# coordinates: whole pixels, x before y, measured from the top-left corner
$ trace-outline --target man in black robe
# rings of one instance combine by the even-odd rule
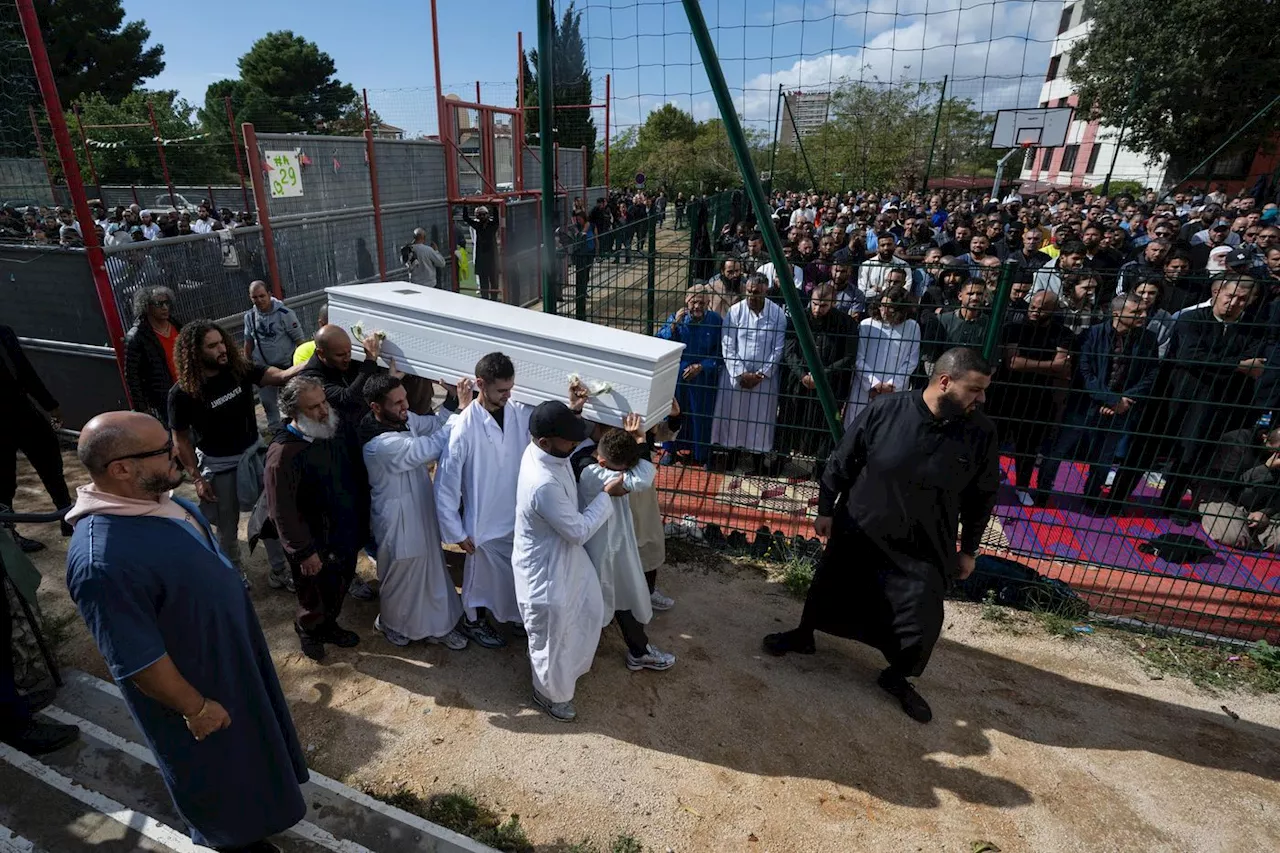
[[[994,424],[977,409],[991,380],[989,366],[974,349],[954,348],[939,357],[927,389],[880,396],[860,414],[834,451],[822,477],[815,532],[829,539],[808,593],[800,625],[794,630],[765,636],[764,647],[769,654],[814,653],[814,630],[861,641],[882,651],[890,665],[879,675],[878,685],[896,698],[909,716],[923,724],[933,717],[928,704],[906,679],[923,672],[943,625],[943,596],[949,581],[969,577],[995,500],[999,479],[997,439]]]
[[[814,477],[820,477],[833,444],[812,376],[800,346],[793,323],[787,334],[782,359],[787,369],[784,393],[780,407],[780,444],[785,453],[816,458]],[[857,326],[849,315],[834,309],[836,298],[834,285],[825,282],[814,289],[805,316],[811,330],[819,359],[825,369],[834,400],[843,401],[848,398],[857,354]]]

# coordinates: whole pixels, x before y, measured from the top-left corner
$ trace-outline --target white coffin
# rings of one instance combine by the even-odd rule
[[[683,344],[404,282],[389,282],[327,288],[330,323],[349,330],[358,323],[367,334],[379,329],[387,334],[382,353],[395,358],[399,369],[421,377],[455,382],[461,376],[472,376],[476,364],[484,354],[500,350],[511,358],[517,370],[512,398],[532,406],[548,400],[566,400],[570,374],[577,374],[589,388],[608,382],[612,389],[590,398],[583,412],[587,419],[617,426],[630,411],[642,414],[646,430],[667,415],[674,395]],[[353,341],[356,358],[362,354],[358,343]]]

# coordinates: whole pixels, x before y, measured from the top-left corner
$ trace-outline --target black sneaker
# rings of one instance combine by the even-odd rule
[[[927,723],[931,721],[932,715],[931,709],[927,702],[904,677],[895,674],[889,669],[885,669],[877,679],[877,684],[892,696],[897,699],[905,713],[914,720],[921,723]]]
[[[81,735],[77,726],[37,722],[32,720],[21,731],[3,736],[0,740],[29,755],[36,756],[47,754],[58,750],[74,742]]]
[[[320,662],[324,660],[326,653],[323,642],[315,636],[311,634],[304,633],[299,625],[295,623],[294,628],[300,639],[301,650],[306,656],[316,662]]]
[[[791,652],[810,655],[816,652],[813,636],[811,632],[804,632],[799,629],[789,631],[770,634],[763,639],[763,648],[769,654],[775,656],[782,656]]]
[[[14,530],[10,530],[10,534],[23,553],[28,554],[38,553],[46,549],[47,546],[43,543],[23,536]]]
[[[336,624],[332,624],[323,628],[320,638],[323,642],[332,644],[342,648],[352,648],[358,645],[360,641],[359,635],[352,631],[342,628]]]

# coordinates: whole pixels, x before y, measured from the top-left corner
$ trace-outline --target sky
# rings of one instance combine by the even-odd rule
[[[738,112],[749,127],[771,132],[779,84],[790,90],[824,89],[842,80],[933,82],[950,75],[949,91],[985,111],[1036,105],[1062,6],[1061,0],[701,0]],[[417,135],[436,132],[430,0],[381,0],[375,3],[287,0],[219,0],[215,7],[193,14],[190,4],[123,0],[128,20],[145,19],[154,42],[165,45],[166,70],[146,87],[175,89],[195,106],[201,104],[208,84],[237,74],[236,60],[265,32],[287,28],[315,42],[336,61],[338,79],[369,91],[370,104],[388,122]],[[672,103],[702,119],[719,114],[679,0],[578,0],[596,101],[603,101],[605,74],[611,75],[613,90],[611,125],[615,136],[664,103]],[[533,0],[438,0],[443,88],[472,101],[478,79],[484,103],[514,106],[518,31],[524,31],[526,48],[536,46],[536,6]],[[603,126],[603,114],[596,110],[596,126]],[[556,0],[557,15],[567,0]]]

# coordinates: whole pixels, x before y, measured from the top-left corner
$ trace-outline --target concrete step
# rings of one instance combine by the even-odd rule
[[[116,850],[170,851],[185,853],[205,850],[190,843],[153,760],[115,685],[74,670],[65,672],[66,685],[43,715],[48,721],[78,725],[83,733],[80,742],[37,760],[0,745],[0,841],[0,853],[59,853],[90,849],[112,853]],[[490,853],[491,848],[383,803],[313,771],[309,782],[302,787],[309,813],[294,829],[272,840],[287,853],[396,853],[409,850],[425,853]]]

